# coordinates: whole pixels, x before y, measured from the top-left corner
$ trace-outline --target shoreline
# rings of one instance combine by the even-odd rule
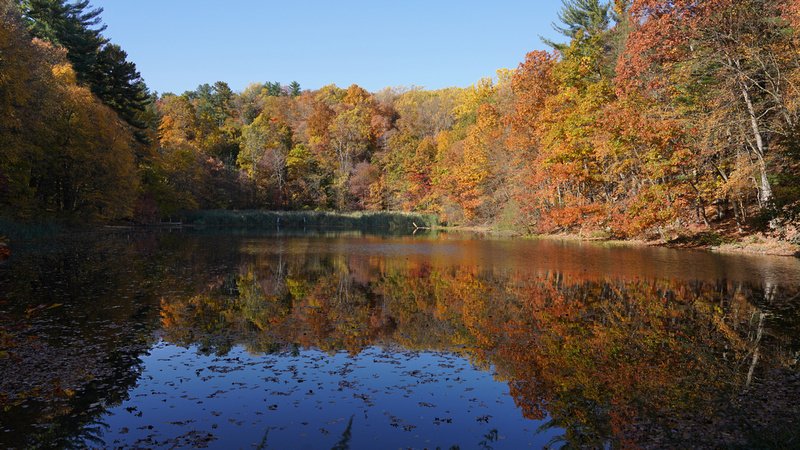
[[[526,234],[512,230],[500,230],[488,225],[448,226],[435,225],[429,226],[418,226],[414,223],[415,228],[409,228],[409,232],[420,230],[472,233],[502,238],[521,239],[552,239],[598,243],[622,246],[647,247],[658,247],[707,251],[734,254],[749,254],[788,257],[800,257],[800,246],[788,240],[766,235],[761,232],[746,234],[721,233],[714,230],[690,233],[668,240],[661,237],[650,239],[639,238],[629,239],[617,239],[602,237],[594,237],[573,233],[562,233]],[[155,229],[214,226],[260,226],[256,223],[195,223],[182,221],[180,222],[166,222],[138,225],[127,223],[108,224],[89,228],[110,230],[133,229]],[[33,236],[16,241],[0,235],[0,253],[8,252],[15,244],[37,239]],[[317,223],[309,222],[310,226],[339,229],[348,228],[357,228],[347,224]],[[67,232],[62,229],[54,230],[46,226],[48,232],[42,234],[41,238],[52,238],[56,235],[75,233],[75,228]],[[285,228],[292,228],[298,224],[286,220]],[[800,241],[800,235],[797,236],[792,241]],[[399,227],[388,227],[397,230]]]
[[[716,240],[724,241],[716,244],[708,242],[707,236],[701,233],[681,237],[668,241],[661,238],[649,240],[640,238],[630,239],[591,238],[572,233],[536,234],[525,234],[514,231],[497,230],[490,226],[436,226],[416,227],[410,231],[422,230],[475,233],[499,237],[519,239],[553,239],[599,243],[623,246],[648,247],[658,247],[697,250],[726,253],[766,255],[788,257],[800,257],[800,247],[788,241],[764,236],[760,233],[734,237],[730,236],[717,236]],[[212,226],[224,226],[220,225],[186,223],[181,225],[165,223],[143,226],[147,228],[158,228]],[[339,226],[329,228],[348,228]]]
[[[710,243],[704,234],[685,236],[668,241],[661,238],[649,240],[640,238],[630,239],[591,238],[572,233],[534,234],[522,234],[518,232],[498,231],[489,226],[455,226],[451,227],[434,227],[433,230],[456,231],[478,233],[501,237],[528,239],[554,239],[584,242],[589,242],[623,246],[650,247],[696,250],[725,253],[740,254],[750,254],[789,257],[800,257],[800,246],[787,241],[765,236],[761,233],[750,234],[743,236],[730,236],[718,237],[719,243]]]

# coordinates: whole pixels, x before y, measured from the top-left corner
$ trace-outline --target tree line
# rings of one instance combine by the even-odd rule
[[[289,209],[414,211],[435,213],[451,224],[497,224],[529,232],[567,231],[599,236],[631,237],[719,226],[784,228],[798,213],[798,129],[800,62],[798,50],[799,3],[785,0],[624,1],[566,0],[554,28],[564,36],[565,43],[544,40],[553,50],[530,52],[516,69],[502,69],[468,87],[428,90],[418,87],[391,87],[372,93],[356,85],[302,91],[298,83],[257,82],[236,93],[222,80],[179,94],[151,94],[123,50],[103,37],[99,9],[91,9],[87,1],[27,0],[3,4],[0,43],[0,201],[5,214],[25,218],[52,217],[88,221],[129,220],[147,222],[193,209]]]

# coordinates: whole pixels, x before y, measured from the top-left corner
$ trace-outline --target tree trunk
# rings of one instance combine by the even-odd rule
[[[756,144],[755,153],[758,162],[760,179],[758,188],[759,192],[759,203],[762,208],[766,207],[770,202],[772,198],[772,190],[768,179],[765,158],[765,146],[751,98],[745,87],[741,89],[747,108]]]

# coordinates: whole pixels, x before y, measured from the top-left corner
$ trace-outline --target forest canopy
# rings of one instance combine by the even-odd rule
[[[100,8],[92,8],[87,0],[23,0],[0,2],[0,214],[20,220],[52,219],[86,222],[130,221],[145,224],[195,209],[356,210],[436,212],[447,224],[494,224],[524,232],[569,232],[608,237],[664,236],[671,231],[720,227],[781,230],[792,224],[800,206],[797,133],[800,114],[800,2],[773,0],[633,1],[566,0],[553,28],[564,36],[563,42],[545,41],[553,51],[533,51],[514,69],[502,69],[470,86],[431,90],[420,87],[388,87],[372,93],[356,85],[302,90],[298,83],[255,82],[236,93],[222,80],[180,93],[151,94],[125,51],[105,37]]]

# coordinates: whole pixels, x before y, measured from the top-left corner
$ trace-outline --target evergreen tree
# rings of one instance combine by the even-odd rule
[[[186,91],[183,95],[195,103],[198,117],[206,116],[219,126],[224,124],[232,108],[233,93],[228,84],[222,81],[217,81],[213,86],[207,83],[201,85],[194,91]]]
[[[213,93],[210,98],[211,108],[211,116],[215,119],[219,126],[223,126],[230,113],[231,109],[231,104],[233,97],[233,92],[227,83],[222,81],[217,81],[213,86]]]
[[[280,82],[267,82],[265,85],[267,91],[267,95],[276,97],[284,95],[284,93]]]
[[[134,64],[127,61],[127,54],[117,45],[111,44],[100,34],[107,28],[102,23],[100,16],[102,8],[89,9],[89,0],[78,0],[73,3],[68,3],[64,0],[20,0],[18,5],[27,23],[29,32],[34,36],[65,48],[70,62],[79,81],[87,85],[103,102],[114,110],[128,123],[138,128],[145,127],[137,116],[143,113],[149,100],[147,89]]]
[[[127,122],[140,128],[144,127],[136,116],[145,111],[147,105],[151,100],[146,87],[134,63],[127,61],[127,53],[115,44],[107,44],[98,52],[95,65],[90,75],[89,84],[92,90],[104,103],[112,108]]]
[[[84,82],[91,78],[91,73],[96,63],[97,54],[107,41],[101,34],[107,28],[102,23],[100,16],[102,8],[87,9],[89,5],[89,0],[80,0],[73,3],[68,3],[64,0],[19,0],[19,6],[28,26],[29,32],[34,36],[61,46],[67,49],[67,57],[76,73],[78,80]]]
[[[195,104],[195,108],[197,112],[198,117],[205,115],[212,118],[213,112],[213,104],[212,99],[213,93],[213,89],[211,85],[207,83],[200,84],[195,91],[188,91],[183,94]]]
[[[588,37],[597,35],[609,29],[611,23],[614,18],[610,3],[600,4],[599,0],[564,0],[562,9],[558,14],[558,18],[565,26],[560,26],[552,22],[553,29],[571,40],[575,38],[581,32],[583,36]],[[543,42],[557,50],[562,51],[569,47],[569,45],[556,43],[548,39],[540,37]]]
[[[289,85],[290,89],[290,96],[294,98],[294,97],[298,97],[301,93],[301,89],[300,84],[296,81],[294,81]]]

